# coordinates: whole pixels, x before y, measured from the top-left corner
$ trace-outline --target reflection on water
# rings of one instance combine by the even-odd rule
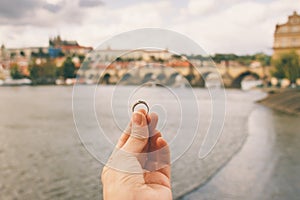
[[[263,81],[261,80],[243,80],[241,83],[241,88],[244,90],[248,90],[256,87],[263,84]]]
[[[71,105],[72,87],[50,87],[25,87],[1,88],[0,97],[1,101],[0,110],[0,199],[101,199],[101,186],[99,177],[102,165],[86,152],[77,135],[73,120]],[[201,124],[200,129],[204,134],[199,134],[186,154],[174,163],[172,167],[172,181],[174,197],[180,196],[203,183],[231,158],[240,148],[246,138],[248,129],[247,125],[248,117],[255,106],[253,102],[265,95],[257,91],[251,91],[245,92],[237,90],[227,90],[227,115],[223,133],[216,147],[210,156],[203,160],[198,160],[198,154],[200,145],[210,120],[210,99],[205,89],[195,89],[198,99],[201,99]],[[269,171],[272,176],[275,168],[279,173],[276,179],[276,183],[271,189],[276,192],[280,186],[291,182],[294,186],[290,188],[292,194],[299,185],[298,176],[293,176],[299,168],[295,168],[294,164],[299,167],[299,160],[293,155],[299,148],[299,138],[292,135],[294,123],[289,116],[281,116],[276,113],[273,118],[269,110],[261,109],[261,113],[258,118],[251,118],[250,128],[255,128],[266,125],[270,131],[267,136],[260,136],[266,139],[257,139],[259,146],[264,147],[266,153],[260,155],[265,162],[261,161],[261,166],[266,166],[265,170],[253,171],[246,176],[247,180],[255,180],[256,173],[264,172],[266,178]],[[272,136],[271,129],[283,131],[290,130],[288,135]],[[224,188],[225,192],[229,194],[236,194],[235,188],[241,189],[242,185],[237,181],[240,187]],[[259,148],[248,149],[252,156],[257,156]],[[101,123],[110,125],[112,120],[108,117]],[[264,115],[268,115],[269,124],[262,121]],[[275,161],[277,165],[264,165],[262,164]],[[184,130],[188,135],[190,127],[184,126]],[[265,178],[265,185],[270,185],[269,179]],[[112,90],[113,86],[107,86],[106,90]],[[257,165],[252,161],[251,165],[254,169]],[[252,159],[245,157],[241,162]],[[159,90],[159,88],[149,88],[149,90]],[[276,122],[284,120],[284,125]],[[203,192],[210,195],[209,189]],[[228,173],[228,177],[232,177],[233,173]],[[284,157],[287,153],[291,157]],[[89,127],[92,131],[94,127]],[[290,193],[287,188],[286,193]]]

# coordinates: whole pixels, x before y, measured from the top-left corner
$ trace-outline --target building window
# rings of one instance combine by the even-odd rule
[[[278,31],[280,33],[284,33],[288,32],[288,27],[284,26],[285,27],[280,27]]]
[[[289,46],[288,41],[286,38],[283,38],[281,41],[281,47],[288,47]]]
[[[293,18],[292,20],[291,18],[291,23],[294,24],[296,24],[300,22],[299,18]]]
[[[298,26],[293,26],[291,29],[292,32],[300,32],[300,27]]]
[[[296,40],[297,39],[293,38],[291,40],[291,45],[292,47],[296,46]]]

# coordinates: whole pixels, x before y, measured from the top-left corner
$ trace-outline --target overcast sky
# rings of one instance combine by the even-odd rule
[[[10,47],[48,46],[48,37],[59,34],[65,39],[76,40],[82,45],[96,47],[103,41],[119,33],[139,28],[152,27],[165,28],[182,33],[194,40],[210,54],[217,53],[231,53],[242,54],[260,52],[272,53],[273,35],[276,23],[286,23],[287,17],[297,10],[300,14],[300,0],[254,0],[250,1],[244,0],[190,0],[186,1],[180,0],[109,0],[12,0],[6,1],[0,0],[0,42]]]

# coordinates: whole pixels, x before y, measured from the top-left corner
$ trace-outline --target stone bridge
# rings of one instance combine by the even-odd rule
[[[270,76],[270,67],[257,67],[253,68],[245,66],[230,66],[226,67],[216,66],[218,67],[207,66],[197,67],[197,71],[193,66],[187,67],[167,67],[162,65],[152,64],[151,63],[142,67],[120,68],[122,69],[113,68],[109,69],[109,68],[101,71],[100,84],[122,84],[126,85],[135,84],[143,84],[149,82],[153,82],[157,84],[170,85],[175,86],[184,84],[187,80],[192,86],[200,87],[204,87],[208,80],[217,79],[222,82],[225,87],[237,88],[241,88],[241,83],[245,77],[249,77],[250,76],[255,79],[259,79],[264,80]]]

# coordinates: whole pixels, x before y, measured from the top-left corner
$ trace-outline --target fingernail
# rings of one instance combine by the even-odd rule
[[[142,123],[142,114],[137,112],[136,111],[133,115],[133,122],[138,125],[141,125]]]

